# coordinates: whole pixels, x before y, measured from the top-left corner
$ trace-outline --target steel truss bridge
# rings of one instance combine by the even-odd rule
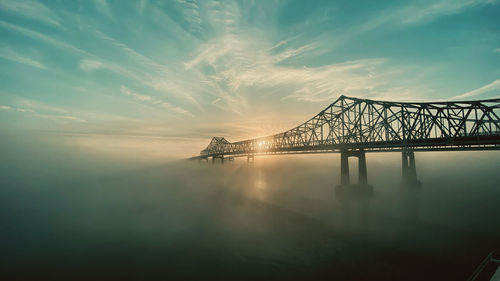
[[[269,136],[229,143],[224,137],[214,137],[206,148],[199,155],[190,159],[207,159],[212,156],[212,162],[219,158],[223,164],[225,158],[231,160],[235,157],[247,156],[247,162],[253,162],[254,155],[314,153],[341,153],[341,185],[349,184],[349,176],[348,157],[359,157],[359,184],[367,184],[365,152],[402,151],[403,182],[417,182],[414,151],[447,151],[500,150],[500,98],[487,100],[443,102],[401,102],[379,101],[340,96],[335,102],[304,123],[287,131]]]

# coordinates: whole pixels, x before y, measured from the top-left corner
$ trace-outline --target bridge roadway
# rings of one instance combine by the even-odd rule
[[[207,160],[211,156],[213,164],[218,158],[222,164],[227,157],[230,161],[235,157],[247,157],[247,162],[253,162],[255,155],[341,153],[341,186],[350,185],[349,174],[348,157],[357,157],[359,161],[359,184],[367,185],[365,152],[402,152],[402,170],[403,184],[420,185],[416,173],[414,151],[463,151],[500,150],[500,99],[471,101],[435,102],[420,103],[416,102],[397,102],[379,101],[341,96],[334,103],[306,122],[290,130],[275,135],[231,143],[222,137],[214,137],[208,146],[197,155],[189,159]]]

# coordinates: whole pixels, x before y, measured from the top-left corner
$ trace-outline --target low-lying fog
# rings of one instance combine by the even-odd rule
[[[416,153],[418,178],[424,183],[420,189],[401,186],[401,155],[397,153],[375,153],[367,155],[369,183],[375,187],[372,198],[354,198],[340,201],[335,194],[335,187],[339,182],[339,154],[258,157],[249,166],[244,158],[222,164],[182,160],[151,166],[140,166],[113,159],[95,158],[81,151],[3,139],[0,168],[0,238],[2,242],[0,278],[4,280],[27,279],[79,279],[238,280],[466,280],[485,256],[500,247],[500,152],[476,152]],[[356,181],[357,162],[350,158],[352,181]]]

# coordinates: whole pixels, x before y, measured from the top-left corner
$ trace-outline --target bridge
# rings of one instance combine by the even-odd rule
[[[307,153],[341,153],[341,185],[350,185],[348,157],[358,157],[359,184],[367,185],[367,174],[365,152],[402,152],[402,173],[403,183],[418,184],[414,152],[421,151],[455,151],[500,150],[500,98],[473,101],[421,102],[400,102],[380,101],[341,96],[335,102],[304,123],[287,131],[269,136],[235,142],[230,142],[223,137],[214,137],[208,146],[192,159],[207,160],[211,157],[214,164],[217,158],[223,164],[225,159],[232,160],[236,157],[247,157],[247,162],[254,162],[254,155],[300,154]]]

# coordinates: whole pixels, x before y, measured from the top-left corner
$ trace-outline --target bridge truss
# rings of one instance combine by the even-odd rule
[[[235,142],[230,142],[222,137],[214,137],[208,146],[201,152],[199,157],[243,156],[258,154],[316,153],[340,152],[344,150],[350,150],[361,149],[368,152],[386,151],[421,150],[441,151],[452,150],[500,150],[500,99],[494,99],[473,101],[433,102],[422,103],[414,102],[399,102],[379,101],[340,96],[336,101],[309,120],[294,128],[284,132],[269,136]]]

